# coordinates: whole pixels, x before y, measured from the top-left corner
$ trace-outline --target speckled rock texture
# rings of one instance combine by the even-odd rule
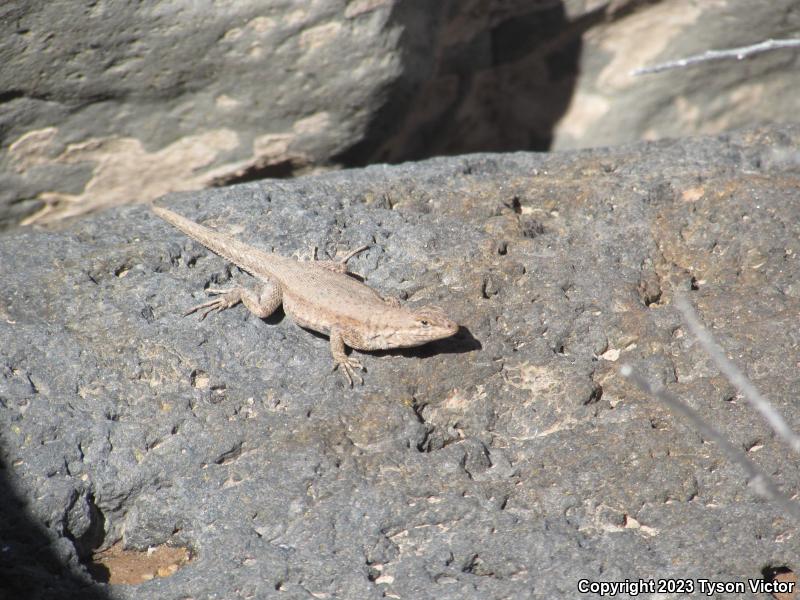
[[[199,189],[271,177],[283,177],[336,167],[419,159],[441,154],[603,146],[641,139],[714,132],[764,121],[782,122],[798,118],[799,51],[782,51],[645,77],[630,77],[631,69],[715,48],[733,47],[770,38],[798,36],[798,0],[699,2],[695,0],[538,0],[438,0],[318,0],[314,2],[263,0],[128,3],[27,0],[4,0],[0,12],[0,229],[22,223],[48,224],[120,204],[150,200],[169,192]]]
[[[178,212],[263,248],[307,256],[313,244],[330,254],[365,243],[374,245],[351,264],[376,289],[414,303],[439,304],[464,327],[457,336],[416,350],[363,355],[366,385],[349,389],[332,369],[327,340],[300,329],[281,314],[262,322],[240,306],[201,321],[180,314],[203,298],[203,288],[249,278],[160,221],[143,206],[115,208],[55,232],[23,228],[0,237],[0,465],[0,576],[11,597],[137,599],[234,598],[461,599],[579,598],[577,582],[680,578],[743,581],[776,566],[800,570],[797,524],[748,490],[742,471],[669,411],[625,382],[618,369],[625,362],[677,394],[750,454],[790,496],[800,489],[798,462],[718,373],[685,330],[671,302],[677,289],[685,290],[722,345],[797,431],[800,388],[800,180],[798,176],[800,127],[774,127],[711,137],[571,153],[471,155],[173,195],[161,201]],[[173,574],[129,586],[97,583],[85,568],[95,552],[119,542],[130,551],[171,544],[189,549],[193,560]]]

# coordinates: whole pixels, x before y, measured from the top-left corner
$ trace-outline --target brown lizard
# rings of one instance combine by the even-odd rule
[[[187,310],[186,315],[202,310],[201,321],[211,312],[224,310],[241,302],[257,317],[266,318],[282,304],[286,314],[299,326],[328,335],[335,368],[340,367],[351,387],[355,376],[362,384],[364,379],[354,370],[364,368],[357,359],[347,356],[345,346],[360,350],[374,350],[412,347],[451,336],[460,328],[437,307],[404,308],[396,298],[384,298],[374,290],[348,274],[346,263],[354,255],[368,248],[364,246],[349,253],[338,261],[317,261],[315,250],[312,262],[305,262],[260,250],[226,235],[214,231],[167,209],[151,205],[154,213],[213,252],[225,258],[263,282],[257,290],[251,290],[240,286],[228,289],[206,289],[207,293],[218,297]]]

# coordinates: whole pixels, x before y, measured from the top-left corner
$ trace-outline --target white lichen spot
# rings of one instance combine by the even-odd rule
[[[34,166],[50,163],[53,159],[48,154],[58,131],[54,126],[26,132],[10,145],[8,151],[8,156],[15,171],[22,172]]]
[[[242,105],[240,101],[226,94],[222,94],[215,99],[215,104],[217,108],[224,110],[231,110],[236,108]]]
[[[290,143],[296,136],[284,133],[278,134],[273,133],[260,136],[255,139],[253,143],[253,152],[255,156],[265,158],[280,160],[284,159],[288,156]]]
[[[302,49],[309,52],[319,49],[320,47],[332,45],[338,36],[342,28],[342,24],[338,22],[331,22],[309,28],[301,33],[299,37],[299,42]]]
[[[53,222],[68,217],[76,216],[104,208],[131,202],[152,200],[170,192],[202,189],[208,185],[208,176],[203,170],[212,165],[221,153],[235,149],[239,143],[238,133],[228,129],[218,129],[181,138],[167,146],[152,152],[147,151],[139,139],[117,137],[91,138],[82,142],[70,144],[60,155],[48,159],[47,164],[91,164],[93,169],[91,178],[81,193],[44,192],[38,197],[47,203],[42,210],[26,219],[24,224]]]
[[[275,28],[276,24],[275,19],[264,16],[258,16],[249,21],[246,26],[257,33],[264,33]]]
[[[282,19],[282,23],[289,27],[305,23],[308,18],[308,11],[302,10],[296,10],[283,16]]]
[[[613,348],[609,348],[608,350],[599,356],[607,361],[614,362],[618,360],[621,352],[619,349]]]
[[[391,0],[352,0],[346,6],[344,15],[346,19],[351,19],[362,14],[370,12],[380,7],[389,5]]]
[[[330,115],[328,112],[322,111],[297,121],[293,125],[293,131],[299,135],[307,135],[311,136],[320,134],[329,128],[331,123]]]
[[[504,368],[508,384],[518,389],[527,390],[531,392],[531,397],[534,398],[542,394],[550,393],[560,387],[559,381],[548,368],[534,365],[526,362],[515,366],[507,365]]]
[[[688,188],[681,193],[681,197],[682,201],[687,202],[695,202],[701,199],[704,195],[705,191],[701,185],[696,187]]]
[[[242,36],[243,32],[242,28],[237,27],[229,30],[225,32],[222,39],[225,41],[232,42],[238,40]]]

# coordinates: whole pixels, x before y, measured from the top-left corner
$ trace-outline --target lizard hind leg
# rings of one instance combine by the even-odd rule
[[[363,245],[346,254],[346,255],[337,261],[342,264],[346,264],[351,258],[360,253],[369,249],[370,245]]]
[[[335,260],[316,260],[316,247],[314,247],[313,258],[315,265],[338,273],[349,274],[347,263],[352,257],[368,249],[370,245],[363,245],[349,252],[342,258]]]
[[[206,293],[217,297],[189,309],[183,316],[202,310],[200,320],[204,320],[208,314],[228,309],[241,302],[256,316],[260,318],[265,318],[272,314],[282,302],[282,296],[280,288],[276,283],[268,281],[255,290],[239,286],[227,289],[207,288]]]

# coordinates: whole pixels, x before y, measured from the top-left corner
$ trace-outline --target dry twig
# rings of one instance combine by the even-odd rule
[[[710,50],[700,54],[647,67],[639,68],[632,71],[631,75],[636,76],[655,73],[714,60],[731,59],[741,60],[752,55],[773,50],[800,47],[800,39],[769,39],[753,45],[722,50]]]
[[[643,377],[634,371],[632,367],[626,364],[621,367],[621,373],[636,384],[642,390],[658,399],[674,412],[686,418],[703,438],[715,442],[728,459],[740,465],[744,470],[748,478],[748,483],[757,494],[775,503],[788,513],[800,521],[800,506],[782,494],[769,476],[760,469],[754,462],[749,459],[743,451],[732,444],[719,432],[705,421],[696,411],[660,386],[654,386]]]
[[[722,349],[709,332],[700,322],[694,309],[684,296],[677,296],[675,300],[675,305],[681,313],[690,331],[708,354],[722,374],[737,388],[742,395],[765,419],[776,434],[781,438],[796,452],[800,452],[800,437],[796,435],[782,417],[769,402],[755,387],[743,373],[726,357]]]
[[[658,399],[673,411],[687,419],[703,438],[714,441],[728,458],[742,467],[747,475],[749,484],[757,494],[777,504],[788,513],[800,521],[800,505],[783,495],[770,477],[765,473],[739,448],[730,443],[725,437],[712,426],[703,420],[699,413],[660,386],[652,384],[639,374],[629,365],[622,365],[621,374],[632,381],[642,390]],[[777,435],[796,451],[800,451],[800,439],[765,397],[761,395],[743,373],[727,358],[719,345],[700,321],[692,306],[684,296],[680,295],[675,298],[675,304],[683,316],[688,328],[712,359],[722,373],[742,394],[751,405],[762,414]]]

